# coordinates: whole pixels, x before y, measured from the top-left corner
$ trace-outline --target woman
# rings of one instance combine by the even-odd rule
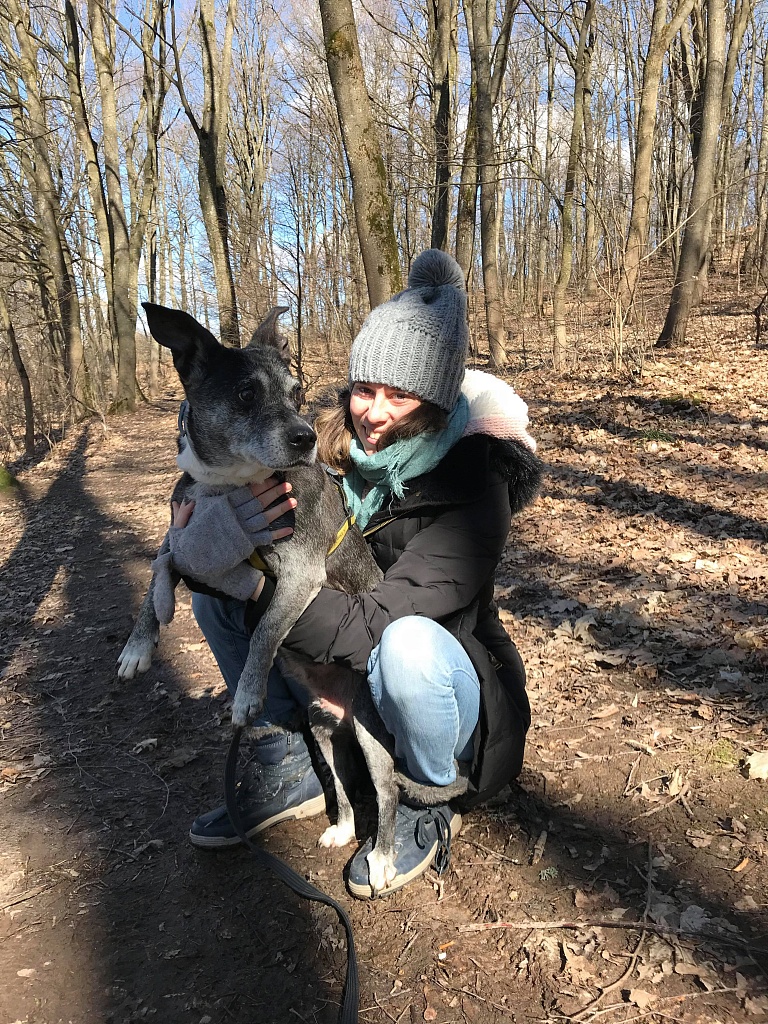
[[[345,493],[385,578],[369,593],[353,596],[324,588],[306,610],[284,642],[289,649],[319,662],[341,661],[367,676],[376,708],[395,742],[395,754],[406,772],[419,781],[443,787],[455,779],[456,761],[469,761],[470,792],[461,806],[471,806],[496,792],[519,773],[530,716],[521,659],[501,624],[493,600],[493,576],[506,543],[511,517],[534,497],[542,470],[527,428],[527,408],[510,387],[487,374],[463,370],[469,342],[464,279],[458,264],[442,251],[428,250],[415,259],[406,289],[370,313],[353,344],[349,368],[350,389],[316,423],[320,458],[342,471]],[[249,836],[284,818],[308,817],[324,810],[324,794],[296,715],[306,699],[273,669],[261,724],[269,733],[258,741],[248,783],[241,788],[242,817]],[[192,607],[231,691],[236,689],[260,600],[244,602],[195,593]],[[426,811],[401,804],[398,810],[394,891],[422,874],[462,819],[447,803]],[[218,848],[239,843],[224,808],[217,808],[195,820],[189,836],[195,845]],[[270,523],[295,503],[274,479],[252,489]],[[366,859],[371,840],[352,857],[348,883],[354,896],[370,896]]]

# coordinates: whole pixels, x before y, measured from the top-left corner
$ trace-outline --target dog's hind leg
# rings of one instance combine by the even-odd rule
[[[370,887],[374,896],[388,887],[395,877],[395,829],[399,790],[395,780],[393,749],[393,740],[384,727],[372,703],[366,686],[362,686],[355,701],[353,720],[356,737],[362,750],[375,789],[378,807],[377,835],[373,850],[367,855]]]
[[[312,733],[325,760],[333,776],[337,803],[337,821],[326,829],[318,840],[318,845],[328,848],[345,846],[355,839],[354,814],[350,798],[354,781],[354,760],[350,745],[350,735],[344,727],[335,729],[324,722],[311,721]]]

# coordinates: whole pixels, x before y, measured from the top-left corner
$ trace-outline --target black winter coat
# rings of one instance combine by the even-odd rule
[[[440,623],[461,642],[477,671],[481,687],[480,720],[474,736],[474,755],[466,807],[490,797],[519,774],[530,717],[522,660],[500,621],[493,598],[494,574],[509,534],[511,517],[534,498],[543,469],[537,457],[521,444],[480,434],[461,439],[432,471],[408,482],[404,499],[392,501],[371,518],[364,532],[385,578],[371,592],[355,596],[324,588],[309,606],[283,642],[288,648],[319,662],[343,661],[362,673],[387,624],[406,615],[424,615]]]

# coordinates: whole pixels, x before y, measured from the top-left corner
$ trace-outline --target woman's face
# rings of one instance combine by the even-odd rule
[[[350,413],[355,431],[367,455],[371,455],[378,450],[379,442],[386,431],[404,417],[419,407],[422,403],[420,399],[400,389],[381,384],[356,382],[352,387],[350,399]]]

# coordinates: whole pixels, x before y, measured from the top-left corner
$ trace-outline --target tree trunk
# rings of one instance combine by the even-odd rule
[[[219,312],[219,335],[223,343],[236,347],[241,346],[237,298],[229,246],[229,219],[225,186],[226,174],[225,162],[229,103],[229,85],[234,27],[237,15],[237,0],[228,0],[224,36],[221,47],[217,39],[214,0],[200,0],[198,24],[201,38],[203,90],[203,110],[200,120],[195,116],[185,90],[181,64],[181,53],[176,37],[174,10],[172,5],[172,44],[176,69],[175,82],[183,109],[196,136],[198,145],[198,164],[197,173],[200,204],[214,276]]]
[[[640,96],[630,218],[619,289],[620,314],[624,318],[630,315],[640,272],[648,241],[653,149],[658,97],[664,57],[681,25],[692,9],[694,0],[680,0],[670,21],[666,24],[667,0],[655,0],[649,41],[643,72],[643,82]]]
[[[64,343],[64,368],[69,394],[75,405],[71,413],[81,414],[91,401],[81,334],[79,298],[71,271],[71,260],[48,148],[49,126],[46,118],[38,72],[37,47],[28,21],[17,0],[11,0],[10,9],[14,30],[19,46],[19,68],[24,87],[23,99],[16,80],[8,79],[12,92],[14,126],[18,140],[31,140],[29,149],[23,148],[21,155],[22,165],[31,189],[38,227],[47,265],[54,284],[57,309],[56,318],[61,327]],[[0,31],[8,51],[13,52],[8,21],[0,18]],[[23,121],[22,109],[27,110],[28,124]]]
[[[583,18],[580,26],[576,52],[573,60],[574,74],[574,85],[573,120],[569,144],[564,193],[561,209],[562,241],[559,273],[553,289],[553,361],[556,369],[560,371],[564,367],[566,342],[566,292],[571,279],[573,254],[574,215],[573,211],[576,180],[582,136],[585,86],[594,48],[594,32],[592,27],[596,6],[596,0],[586,0]]]
[[[554,134],[553,125],[555,78],[555,62],[554,45],[545,24],[545,50],[547,61],[547,88],[546,133],[544,166],[541,175],[540,204],[539,211],[536,286],[536,298],[539,315],[544,315],[544,287],[547,276],[549,241],[549,213],[551,205],[551,182],[554,147]]]
[[[435,169],[432,213],[431,247],[447,251],[450,206],[451,157],[453,134],[452,91],[457,61],[457,23],[458,5],[457,0],[427,0],[429,22],[431,66],[431,101],[435,151]]]
[[[476,228],[476,216],[478,185],[477,148],[477,132],[476,115],[477,111],[475,77],[473,69],[468,111],[466,131],[457,204],[456,243],[456,259],[464,274],[465,280],[469,282],[473,259],[474,243]]]
[[[507,0],[498,37],[495,46],[495,60],[491,62],[491,36],[495,12],[495,0],[465,0],[466,19],[472,23],[470,56],[473,65],[476,94],[477,154],[479,173],[481,220],[481,250],[485,304],[491,368],[505,370],[507,361],[503,303],[501,288],[497,243],[497,156],[493,116],[506,64],[512,24],[518,0]]]
[[[689,207],[689,215],[682,243],[676,278],[664,326],[657,342],[658,347],[671,347],[684,342],[690,310],[701,300],[701,278],[706,272],[711,224],[718,136],[720,124],[725,50],[725,13],[723,0],[707,0],[706,63],[700,137],[695,160],[694,178]]]
[[[13,362],[18,374],[22,390],[25,419],[25,454],[29,457],[33,456],[35,452],[34,409],[30,380],[17,341],[14,326],[9,313],[5,298],[4,290],[0,288],[0,327],[5,333],[9,341]]]
[[[387,300],[401,285],[399,258],[394,228],[393,210],[382,151],[366,86],[351,0],[319,0],[328,70],[336,105],[344,148],[351,177],[356,227],[367,283],[370,306],[374,307]]]

